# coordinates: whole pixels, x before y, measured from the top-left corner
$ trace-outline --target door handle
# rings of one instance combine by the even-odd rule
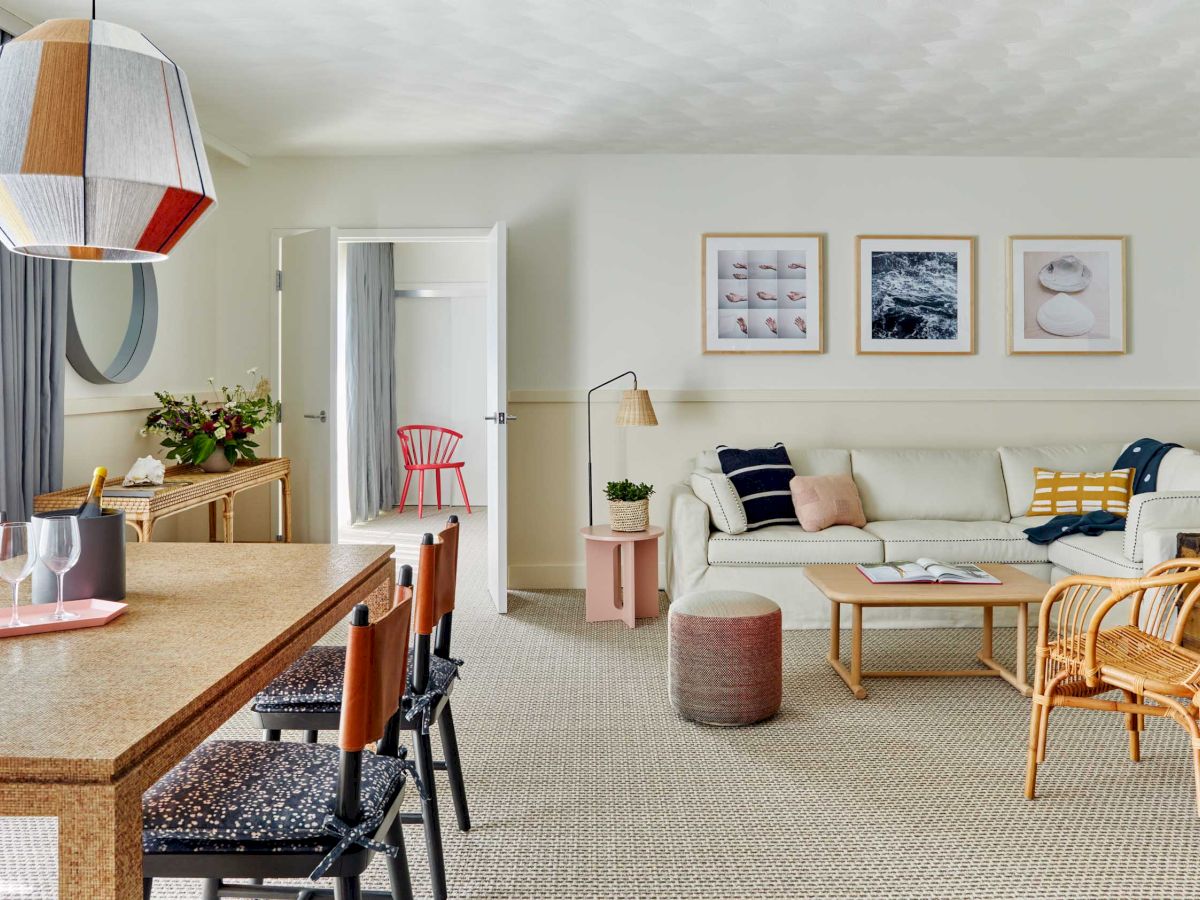
[[[315,419],[324,424],[327,420],[327,415],[325,410],[321,410],[318,414],[304,414],[304,418],[309,419]]]
[[[502,425],[511,422],[517,421],[517,417],[503,412],[498,412],[493,415],[485,416],[483,420],[493,422]]]

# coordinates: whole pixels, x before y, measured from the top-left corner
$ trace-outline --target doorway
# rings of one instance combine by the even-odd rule
[[[303,473],[308,514],[298,510],[293,523],[298,539],[319,542],[394,543],[403,563],[424,531],[436,531],[451,512],[466,523],[465,499],[452,469],[442,473],[443,510],[438,513],[433,472],[426,474],[424,518],[417,518],[417,472],[410,481],[405,514],[384,508],[378,515],[351,515],[351,472],[347,404],[347,255],[353,244],[389,244],[396,329],[395,346],[390,348],[396,383],[393,417],[398,425],[439,425],[462,434],[454,459],[463,462],[463,478],[478,529],[486,522],[489,593],[499,613],[507,612],[506,427],[511,418],[506,415],[505,278],[506,231],[503,222],[483,229],[295,229],[273,233],[273,253],[278,253],[274,333],[278,337],[276,381],[285,412],[277,436],[279,454],[292,457],[294,470]],[[380,363],[386,354],[377,345],[373,358]],[[397,495],[404,482],[403,456]],[[388,404],[375,403],[376,414]]]

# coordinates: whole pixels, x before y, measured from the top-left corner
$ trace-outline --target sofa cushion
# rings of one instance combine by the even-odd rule
[[[790,480],[790,488],[797,517],[803,529],[808,532],[817,532],[835,525],[865,526],[866,520],[856,485],[849,473],[817,476],[797,476]]]
[[[850,451],[844,449],[812,448],[805,448],[784,444],[796,475],[850,474],[851,470],[850,459]],[[696,459],[695,469],[705,471],[723,472],[716,450],[702,450]]]
[[[1142,565],[1131,560],[1124,555],[1124,534],[1118,530],[1094,536],[1071,535],[1053,542],[1047,547],[1050,561],[1060,568],[1079,574],[1090,574],[1111,577],[1136,577],[1144,574]]]
[[[797,525],[777,525],[735,536],[714,532],[708,543],[708,563],[714,566],[799,566],[822,563],[875,563],[884,561],[883,541],[861,529],[848,526],[835,526],[810,534]]]
[[[947,563],[1045,563],[1049,558],[1046,546],[1031,543],[1019,527],[1009,522],[991,521],[966,522],[949,520],[908,520],[869,522],[864,529],[884,541],[885,562],[917,559],[925,555]]]
[[[1027,515],[1081,515],[1102,510],[1122,517],[1127,516],[1135,471],[1132,467],[1106,471],[1056,471],[1037,468],[1034,472],[1034,490]]]
[[[1033,495],[1034,469],[1041,468],[1062,471],[1093,471],[1110,469],[1127,443],[1102,443],[1032,447],[1001,447],[998,451],[1001,462],[1011,516],[1024,516]]]
[[[772,525],[798,523],[791,497],[789,482],[795,474],[786,450],[781,442],[767,448],[740,449],[721,445],[716,449],[723,469],[739,495],[745,514],[748,531]]]
[[[995,450],[859,449],[850,451],[853,476],[858,486],[868,521],[884,521],[908,519],[936,519],[966,521],[1007,521],[1010,515],[999,458]]]
[[[693,492],[702,500],[709,509],[712,526],[722,532],[730,534],[740,534],[747,530],[746,514],[740,498],[730,479],[722,473],[703,470],[698,470],[691,475],[690,481]]]

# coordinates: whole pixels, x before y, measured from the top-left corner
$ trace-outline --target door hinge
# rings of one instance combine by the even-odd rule
[[[281,400],[277,405],[276,423],[280,425],[283,421],[283,404]]]
[[[277,270],[275,274],[275,287],[276,291],[282,291],[283,285],[283,274],[282,270]]]

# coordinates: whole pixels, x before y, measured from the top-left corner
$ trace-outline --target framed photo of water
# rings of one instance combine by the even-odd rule
[[[703,287],[702,348],[704,353],[819,353],[823,351],[824,263],[824,235],[791,233],[709,233],[702,236],[702,283]]]
[[[866,235],[857,237],[857,354],[971,354],[975,347],[974,238],[969,236],[888,236]]]
[[[1008,271],[1009,354],[1126,353],[1126,238],[1118,236],[1014,236],[1009,238]]]

